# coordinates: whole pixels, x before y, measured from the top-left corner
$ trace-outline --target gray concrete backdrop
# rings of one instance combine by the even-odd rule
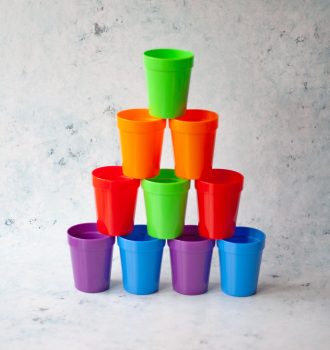
[[[94,167],[109,164],[120,164],[121,160],[115,116],[119,109],[147,106],[147,102],[142,57],[143,50],[156,47],[174,47],[192,50],[195,55],[188,106],[216,110],[221,116],[217,137],[214,166],[242,171],[246,179],[237,224],[256,226],[268,233],[268,244],[264,261],[299,274],[308,269],[321,269],[330,263],[329,244],[329,142],[330,2],[326,0],[310,1],[188,1],[105,1],[97,0],[73,1],[10,1],[0,0],[0,163],[0,235],[3,247],[29,246],[34,255],[34,244],[53,251],[54,257],[66,255],[65,228],[69,225],[95,219],[90,173]],[[194,191],[191,188],[186,222],[197,223],[197,215]],[[167,131],[162,160],[162,166],[173,166],[172,149]],[[140,192],[136,218],[137,223],[145,220],[143,197]]]

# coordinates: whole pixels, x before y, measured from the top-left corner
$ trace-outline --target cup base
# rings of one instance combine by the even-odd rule
[[[80,287],[76,285],[75,286],[75,287],[78,291],[86,293],[99,293],[104,292],[110,289],[110,285],[104,286],[100,288],[90,288]]]
[[[181,290],[174,287],[173,286],[173,290],[178,293],[182,295],[193,296],[201,295],[207,293],[208,291],[208,289],[205,290],[205,289],[199,291],[195,291]]]
[[[251,293],[251,291],[244,293],[240,292],[240,293],[231,292],[227,291],[222,288],[219,289],[223,292],[223,293],[232,297],[249,297],[255,295],[257,291],[252,291]]]
[[[151,232],[149,233],[148,231],[148,235],[154,238],[162,240],[169,240],[177,238],[181,235],[181,233],[173,235],[164,235],[156,234]]]
[[[157,293],[159,289],[154,290],[150,291],[138,290],[131,290],[124,287],[124,290],[129,293],[135,295],[147,295]]]

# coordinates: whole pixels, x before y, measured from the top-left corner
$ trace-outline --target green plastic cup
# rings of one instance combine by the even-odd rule
[[[172,119],[181,116],[185,113],[187,104],[191,71],[193,65],[194,55],[192,52],[175,49],[155,49],[144,52],[144,62],[146,70],[147,85],[149,100],[149,114],[155,117]]]
[[[149,235],[155,238],[162,239],[173,239],[181,235],[183,231],[188,192],[190,187],[190,181],[188,180],[179,178],[175,176],[174,170],[170,169],[161,169],[158,176],[148,179],[142,180],[142,186],[144,193],[147,221],[147,230]]]

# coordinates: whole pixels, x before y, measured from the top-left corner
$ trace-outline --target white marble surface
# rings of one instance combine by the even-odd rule
[[[330,312],[329,143],[330,2],[326,0],[256,1],[183,1],[94,0],[40,1],[0,0],[0,327],[0,349],[89,349],[203,349],[328,349],[330,341]],[[118,252],[114,256],[112,290],[95,296],[74,291],[65,232],[68,225],[95,220],[90,171],[97,166],[121,162],[115,114],[119,109],[146,106],[147,102],[141,52],[152,47],[178,47],[192,50],[196,54],[188,106],[215,110],[221,115],[214,165],[241,171],[246,180],[237,224],[255,226],[267,232],[267,246],[265,250],[258,295],[250,298],[238,299],[225,296],[218,290],[219,284],[217,254],[215,249],[209,294],[196,297],[179,296],[171,290],[168,254],[164,258],[160,293],[142,297],[128,295],[122,290]],[[165,138],[162,166],[174,165],[168,131]],[[197,223],[194,189],[189,194],[187,223]],[[140,194],[136,217],[138,223],[145,223],[144,203]]]
[[[247,298],[235,298],[227,296],[219,291],[218,256],[214,248],[209,293],[199,296],[185,296],[175,293],[171,287],[170,277],[169,252],[165,249],[161,278],[161,288],[159,292],[148,296],[136,296],[126,293],[122,287],[118,247],[115,248],[111,290],[98,294],[88,294],[75,291],[73,287],[68,252],[63,235],[54,228],[46,233],[40,232],[38,240],[31,244],[29,237],[34,231],[26,232],[19,243],[13,244],[11,238],[2,238],[2,260],[4,255],[5,263],[0,266],[2,281],[0,307],[1,333],[1,349],[91,349],[252,349],[328,349],[330,339],[329,326],[330,292],[328,271],[312,269],[302,260],[303,273],[294,273],[287,268],[272,264],[269,258],[271,254],[269,249],[265,253],[258,294]]]

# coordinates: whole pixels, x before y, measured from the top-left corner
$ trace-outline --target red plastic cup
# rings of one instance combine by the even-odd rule
[[[97,225],[98,231],[104,234],[112,236],[120,236],[128,234],[133,230],[137,193],[138,188],[140,184],[140,180],[127,177],[123,174],[121,166],[108,166],[95,169],[92,173],[93,183],[95,193],[95,197],[97,216]]]
[[[231,170],[221,169],[212,169],[208,174],[195,182],[195,187],[197,191],[199,218],[199,234],[205,238],[218,240],[231,237],[234,233],[236,225],[236,221],[239,205],[240,195],[243,188],[244,178],[242,174]]]

